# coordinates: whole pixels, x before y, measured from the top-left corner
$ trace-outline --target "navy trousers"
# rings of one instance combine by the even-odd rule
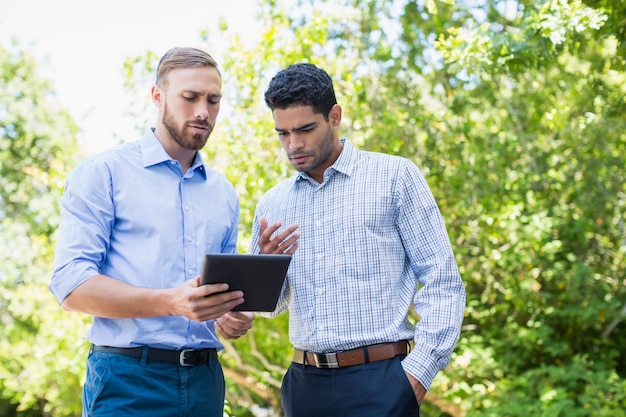
[[[419,406],[411,386],[401,364],[402,355],[391,359],[360,365],[334,369],[319,369],[315,367],[292,363],[284,377],[281,389],[281,401],[286,417],[419,417]]]

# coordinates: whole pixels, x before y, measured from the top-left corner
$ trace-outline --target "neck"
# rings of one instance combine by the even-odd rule
[[[185,148],[176,142],[167,131],[160,130],[157,128],[154,132],[157,139],[161,144],[166,152],[172,159],[177,160],[180,164],[184,174],[191,166],[195,158],[197,151]]]

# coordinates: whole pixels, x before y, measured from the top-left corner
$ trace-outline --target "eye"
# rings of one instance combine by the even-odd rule
[[[216,105],[220,103],[222,97],[220,96],[222,95],[208,95],[207,98],[207,102],[212,105]]]

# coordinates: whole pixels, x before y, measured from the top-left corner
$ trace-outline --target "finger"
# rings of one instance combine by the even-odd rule
[[[238,298],[225,302],[221,302],[222,294],[218,295],[213,295],[203,299],[204,304],[198,305],[196,310],[198,319],[200,321],[205,321],[219,318],[230,311],[238,305],[244,302],[244,298]],[[222,327],[224,327],[224,322],[222,322]],[[230,294],[229,292],[224,294]]]
[[[229,287],[228,284],[224,283],[219,283],[215,284],[207,284],[200,287],[202,297],[203,296],[209,296],[213,294],[222,293],[227,291]]]
[[[296,231],[298,227],[297,224],[293,224],[274,236],[269,240],[259,241],[260,245],[261,253],[269,253],[280,254],[286,252],[290,247],[300,236]],[[273,226],[266,231],[267,232],[274,229]],[[280,225],[279,222],[274,225]]]
[[[197,278],[190,279],[186,281],[183,285],[183,286],[194,287],[194,288],[199,286],[199,277],[195,277]]]
[[[262,217],[259,219],[260,227],[260,234],[264,234],[263,233],[267,227],[268,226],[268,222],[266,218]]]
[[[286,239],[295,234],[294,232],[298,229],[298,225],[296,224],[292,224],[284,229],[282,232],[278,233],[275,237],[279,242],[283,242]]]
[[[243,292],[238,290],[236,291],[228,291],[222,292],[218,291],[216,292],[212,292],[205,296],[203,302],[208,305],[214,305],[216,306],[236,300],[243,300]],[[225,284],[210,284],[213,285],[227,285]]]
[[[283,251],[287,251],[292,245],[297,244],[297,240],[298,241],[300,236],[299,233],[295,233],[290,236],[282,240],[278,247],[279,248]]]
[[[236,339],[240,337],[246,333],[239,334],[235,333],[231,333],[227,330],[225,329],[221,329],[217,328],[216,330],[217,330],[222,337],[222,338],[227,339]]]
[[[215,324],[217,329],[221,335],[227,338],[237,338],[245,334],[249,328],[248,326],[241,327],[241,322],[228,316],[233,312],[229,312],[224,315],[216,320]]]
[[[215,320],[215,324],[216,330],[225,335],[230,334],[230,330],[228,325],[229,324],[225,323],[224,317],[226,316],[221,316]]]
[[[223,337],[227,339],[230,339],[234,338],[234,334],[233,336],[232,331],[226,324],[221,321],[221,317],[215,321],[215,327],[217,332]]]
[[[252,327],[253,313],[247,312],[233,312],[231,311],[224,316],[226,320],[225,321],[232,330],[234,332],[243,334]]]
[[[283,250],[283,252],[281,253],[288,255],[293,255],[296,251],[298,247],[298,242],[296,241],[287,248],[288,249]]]
[[[251,312],[236,311],[232,311],[225,315],[225,317],[231,317],[238,320],[242,322],[246,322],[251,324],[255,317],[256,317],[255,313]]]
[[[267,226],[266,228],[263,232],[260,237],[260,241],[261,240],[268,242],[272,241],[273,239],[272,235],[280,228],[282,224],[280,222],[276,222],[271,225]]]

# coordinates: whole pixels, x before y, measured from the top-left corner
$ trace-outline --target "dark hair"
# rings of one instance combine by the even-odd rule
[[[199,49],[188,47],[174,47],[167,51],[161,58],[158,65],[156,75],[156,84],[161,87],[165,86],[167,82],[167,76],[169,72],[175,69],[182,68],[203,67],[202,66],[214,67],[217,71],[221,79],[221,74],[219,70],[217,62],[207,53]]]
[[[330,110],[337,102],[331,77],[323,70],[310,63],[293,64],[277,73],[272,79],[265,94],[265,101],[267,105],[272,111],[276,109],[284,109],[296,106],[311,106],[315,113],[321,113],[327,122]]]

